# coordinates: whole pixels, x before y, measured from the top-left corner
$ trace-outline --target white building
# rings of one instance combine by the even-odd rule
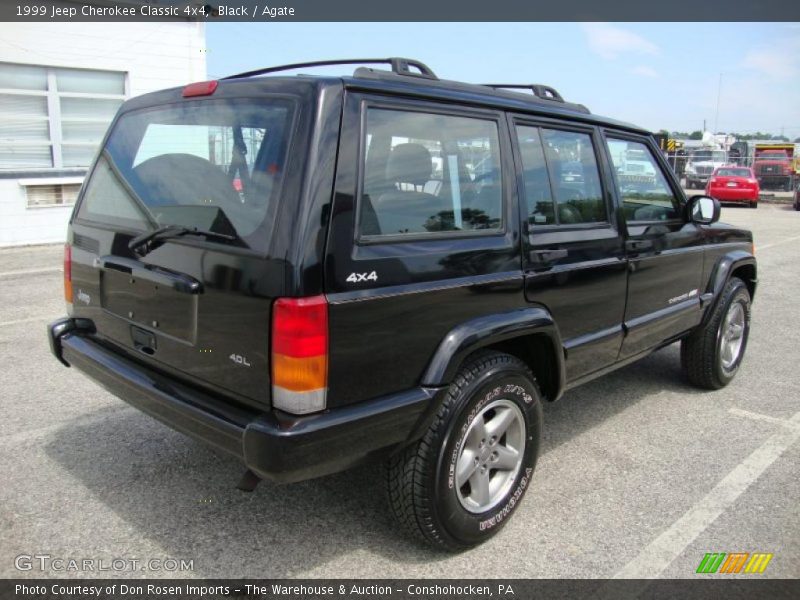
[[[206,79],[205,31],[203,23],[176,20],[153,23],[0,23],[0,246],[59,242],[65,239],[67,223],[77,192],[108,125],[124,99],[151,91]]]

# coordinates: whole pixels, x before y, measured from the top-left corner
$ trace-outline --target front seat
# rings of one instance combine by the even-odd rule
[[[448,210],[452,211],[452,207],[435,195],[421,191],[429,180],[433,169],[433,162],[429,151],[423,145],[412,143],[405,143],[394,146],[387,160],[386,178],[397,188],[382,194],[372,203],[381,231],[385,235],[431,231],[430,221],[437,218],[441,212]]]

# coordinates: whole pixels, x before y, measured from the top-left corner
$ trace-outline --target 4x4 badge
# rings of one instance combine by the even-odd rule
[[[358,273],[354,272],[349,275],[346,279],[347,282],[356,283],[370,281],[377,281],[378,277],[376,271],[373,271],[369,273]]]

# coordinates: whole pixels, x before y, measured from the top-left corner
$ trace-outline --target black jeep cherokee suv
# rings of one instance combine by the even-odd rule
[[[170,426],[240,458],[247,467],[239,487],[250,490],[260,478],[287,483],[336,472],[376,456],[385,459],[390,508],[402,524],[435,545],[455,550],[484,542],[504,525],[531,484],[542,428],[542,402],[556,400],[566,391],[680,339],[682,364],[690,382],[712,390],[726,385],[736,374],[745,350],[757,273],[750,232],[718,223],[719,204],[706,196],[687,198],[649,133],[637,127],[596,116],[546,86],[473,85],[440,80],[423,64],[406,58],[293,65],[388,63],[392,71],[359,67],[352,77],[258,76],[287,68],[275,67],[145,95],[124,103],[87,178],[70,222],[64,268],[69,317],[49,325],[51,348],[61,363],[80,369],[114,394]]]

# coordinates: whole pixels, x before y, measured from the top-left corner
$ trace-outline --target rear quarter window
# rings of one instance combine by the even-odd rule
[[[503,197],[498,127],[494,120],[393,109],[369,108],[366,115],[365,150],[359,220],[360,238],[386,237],[437,236],[490,233],[502,230]]]

